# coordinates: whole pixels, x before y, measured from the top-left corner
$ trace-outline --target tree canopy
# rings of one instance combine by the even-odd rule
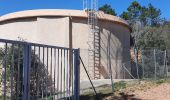
[[[104,5],[98,9],[102,11],[104,12],[104,13],[116,16],[117,15],[115,11],[110,5],[106,4]]]
[[[136,20],[141,21],[144,25],[153,26],[159,26],[161,24],[162,20],[160,16],[161,16],[161,10],[157,8],[155,8],[152,4],[148,4],[148,6],[142,6],[136,1],[132,2],[131,4],[127,9],[127,11],[125,11],[119,16],[125,19],[126,20]]]
[[[161,18],[161,10],[155,7],[151,4],[146,5],[148,6],[143,6],[139,3],[137,1],[133,1],[129,6],[126,11],[123,11],[121,15],[120,13],[120,17],[128,21],[132,29],[131,38],[131,46],[137,49],[155,48],[160,49],[170,48],[170,41],[167,40],[170,40],[166,37],[170,37],[170,35],[167,33],[170,33],[170,22],[166,22],[165,24],[165,19],[163,18]],[[109,4],[106,4],[99,8],[99,10],[101,10],[105,13],[113,15],[117,15],[115,11]]]
[[[127,11],[125,11],[119,16],[122,18],[128,21],[131,27],[132,27],[132,31],[131,35],[132,39],[131,40],[133,44],[132,46],[137,49],[161,49],[165,50],[167,47],[167,45],[170,44],[170,40],[169,43],[168,43],[166,37],[168,37],[167,31],[165,33],[165,30],[167,30],[168,23],[167,22],[166,26],[164,25],[165,19],[163,18],[161,18],[161,10],[155,7],[151,4],[146,5],[148,6],[144,6],[140,5],[137,1],[133,1],[127,9]]]

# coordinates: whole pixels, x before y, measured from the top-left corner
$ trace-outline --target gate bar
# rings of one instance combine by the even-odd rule
[[[74,100],[79,100],[79,94],[80,80],[80,61],[79,57],[80,55],[79,54],[80,50],[79,49],[75,49],[77,50],[74,50]]]

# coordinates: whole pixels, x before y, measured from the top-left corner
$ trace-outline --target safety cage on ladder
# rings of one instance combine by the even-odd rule
[[[61,47],[47,45],[32,43],[21,41],[17,41],[2,39],[0,39],[0,88],[1,90],[0,95],[3,100],[41,100],[48,99],[53,100],[64,99],[79,100],[79,88],[80,77],[79,69],[80,71],[79,60],[79,49],[72,49]]]

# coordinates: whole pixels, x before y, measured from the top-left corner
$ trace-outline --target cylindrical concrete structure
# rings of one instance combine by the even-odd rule
[[[25,41],[44,44],[51,45],[66,47],[70,47],[69,46],[72,41],[72,48],[80,48],[80,54],[89,72],[88,63],[88,49],[89,47],[87,43],[89,36],[89,27],[87,21],[88,16],[86,11],[76,10],[67,10],[45,9],[43,10],[32,10],[17,12],[5,15],[0,17],[0,38],[3,39],[17,40],[20,38],[24,39]],[[113,78],[122,78],[123,72],[122,74],[121,68],[123,63],[130,61],[130,33],[131,31],[129,27],[127,22],[118,17],[106,14],[99,12],[98,15],[98,26],[100,31],[101,59],[101,69],[100,73],[102,77],[100,78],[110,78],[110,64],[112,71]],[[87,76],[81,64],[80,73],[81,80],[87,79]],[[69,37],[71,37],[71,42]]]

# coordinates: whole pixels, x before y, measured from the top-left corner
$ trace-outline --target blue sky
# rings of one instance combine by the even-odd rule
[[[82,6],[83,0],[0,0],[0,15],[2,15],[13,12],[18,11],[24,10],[37,9],[82,9]],[[162,13],[162,17],[164,17],[169,20],[170,20],[170,0],[136,0],[142,5],[148,5],[146,4],[151,3],[156,7],[160,9],[161,9]],[[122,13],[122,11],[125,11],[126,9],[130,4],[130,3],[135,0],[99,0],[99,6],[101,6],[107,3],[108,4],[110,4],[116,11],[116,12],[118,15]]]

